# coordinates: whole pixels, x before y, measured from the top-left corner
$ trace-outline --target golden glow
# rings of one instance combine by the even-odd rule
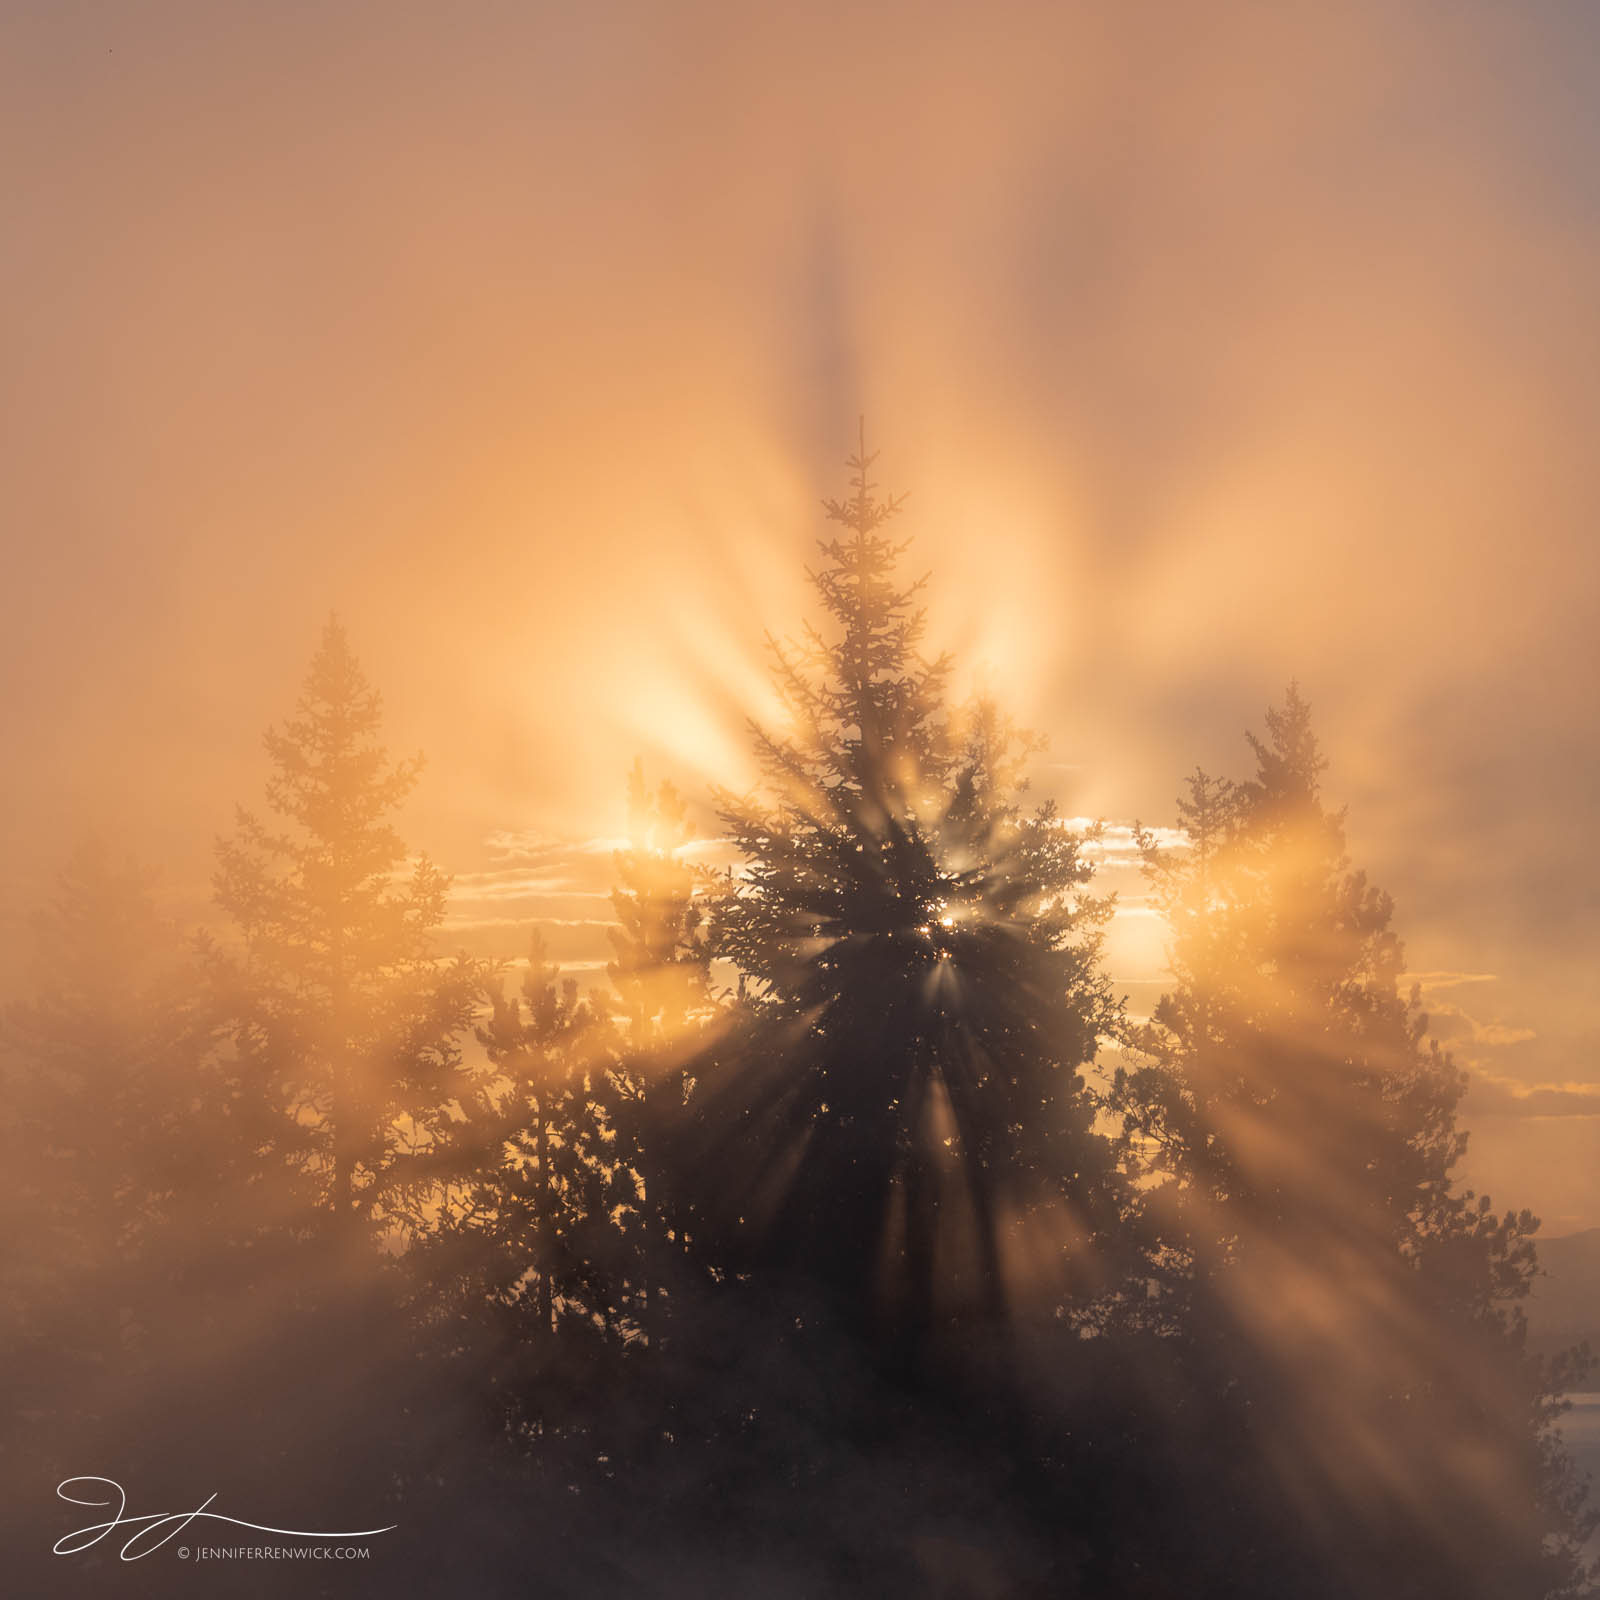
[[[257,781],[259,729],[278,714],[329,606],[339,608],[387,705],[393,743],[430,755],[411,833],[441,861],[471,873],[491,832],[529,825],[574,838],[621,831],[623,778],[636,753],[692,790],[749,779],[743,718],[769,715],[761,634],[791,630],[809,603],[802,574],[860,412],[932,582],[930,646],[959,650],[958,689],[978,682],[1053,741],[1034,782],[1075,814],[1166,819],[1178,773],[1232,763],[1239,729],[1294,672],[1314,699],[1365,861],[1400,897],[1415,964],[1496,971],[1493,1023],[1536,1040],[1471,1043],[1486,1071],[1557,1083],[1583,1071],[1581,994],[1595,953],[1559,865],[1587,848],[1570,727],[1588,725],[1587,622],[1593,585],[1590,364],[1581,356],[1594,227],[1566,182],[1585,167],[1521,100],[1549,39],[1491,14],[1419,30],[1382,5],[1223,10],[1167,47],[1142,8],[1020,7],[1011,26],[972,14],[852,16],[847,49],[831,15],[694,3],[614,29],[598,15],[501,8],[458,30],[407,4],[374,28],[280,7],[229,24],[161,6],[98,19],[91,51],[72,8],[35,8],[8,29],[7,148],[20,152],[8,302],[28,329],[14,356],[4,479],[18,615],[6,719],[15,884],[2,929],[13,947],[71,836],[98,827],[169,863],[185,912],[203,910],[209,840]],[[1522,1127],[1474,1140],[1482,1177],[1537,1196],[1545,1178]],[[1120,916],[1112,935],[1133,979],[1151,970],[1155,936]],[[1565,1227],[1594,1216],[1567,1187],[1549,1209]]]

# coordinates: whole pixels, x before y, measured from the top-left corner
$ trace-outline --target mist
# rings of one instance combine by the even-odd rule
[[[743,882],[724,797],[761,792],[760,726],[788,727],[768,639],[805,638],[825,514],[863,437],[882,494],[905,492],[903,578],[927,574],[925,654],[951,651],[950,705],[980,693],[1047,742],[1026,756],[1027,797],[1082,831],[1096,890],[1118,895],[1083,957],[1135,1029],[1174,991],[1173,934],[1141,869],[1136,822],[1182,853],[1178,799],[1193,768],[1249,780],[1249,730],[1294,680],[1309,700],[1350,859],[1391,895],[1404,954],[1385,979],[1466,1075],[1452,1185],[1542,1218],[1542,1240],[1600,1227],[1600,1074],[1594,1045],[1593,619],[1600,596],[1590,436],[1600,382],[1596,282],[1599,18],[1566,3],[1188,7],[834,5],[759,14],[725,4],[429,7],[15,6],[0,23],[0,151],[9,208],[0,487],[7,536],[0,994],[24,1009],[60,1000],[48,911],[73,860],[147,887],[140,958],[167,950],[176,997],[133,986],[151,1094],[104,1102],[103,1138],[190,1103],[239,1108],[223,972],[192,941],[240,959],[241,928],[213,898],[218,849],[272,771],[262,732],[283,725],[332,615],[382,698],[381,747],[427,758],[398,815],[401,878],[424,856],[452,878],[428,960],[497,961],[515,993],[534,927],[599,1028],[614,1026],[618,858],[638,849],[628,773],[670,783],[686,809],[672,858]],[[1241,1325],[1289,1395],[1277,1448],[1302,1465],[1305,1502],[1365,1505],[1387,1470],[1350,1437],[1316,1451],[1303,1322],[1262,1332],[1282,1263],[1277,1235],[1190,1327]],[[133,1166],[184,1272],[213,1249],[170,1215],[174,1195],[206,1195],[207,1228],[300,1237],[323,1202],[321,1156],[273,1144],[282,1194],[257,1194],[232,1121],[197,1169]],[[97,1200],[64,1200],[38,1151],[19,1157],[17,1193],[92,1251],[55,1273],[43,1235],[19,1246],[37,1338],[113,1306]],[[1362,1330],[1372,1366],[1316,1373],[1356,1420],[1418,1356],[1414,1308],[1377,1269],[1333,1323]],[[355,1311],[331,1289],[361,1250],[346,1240],[248,1277],[243,1305],[293,1291],[311,1348],[346,1315],[384,1321],[388,1279]],[[1094,1233],[1079,1214],[1008,1196],[1045,1219],[1015,1239],[1015,1303],[1053,1304],[1062,1238]],[[206,1295],[193,1349],[245,1387],[262,1333]],[[448,1419],[477,1391],[416,1374],[400,1337],[349,1381],[363,1397],[416,1380]],[[105,1097],[77,1065],[65,1099],[17,1099],[7,1126],[69,1130]],[[137,1434],[181,1361],[164,1373],[108,1367],[106,1409]],[[946,1174],[943,1247],[965,1303],[982,1234]],[[487,1071],[481,983],[429,1070]],[[1058,1063],[1102,1095],[1132,1043],[1108,1026],[1090,1059]],[[1504,1420],[1529,1398],[1462,1355],[1457,1374]],[[1416,1513],[1506,1488],[1490,1467],[1476,1484],[1412,1484]],[[128,951],[77,951],[72,1003],[99,1007],[95,978]],[[450,1204],[411,1204],[402,1257]],[[1304,1306],[1347,1278],[1331,1242]],[[719,948],[707,995],[733,989],[743,968]],[[906,1243],[904,1171],[881,1237]],[[750,1036],[705,1017],[723,1052]],[[190,1460],[165,1432],[150,1460]]]

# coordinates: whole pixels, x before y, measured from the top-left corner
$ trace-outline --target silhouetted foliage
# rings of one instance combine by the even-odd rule
[[[1532,1359],[1521,1306],[1536,1268],[1535,1221],[1460,1188],[1462,1075],[1430,1036],[1385,896],[1352,867],[1299,689],[1270,711],[1246,781],[1194,775],[1179,806],[1180,849],[1144,837],[1146,873],[1170,934],[1171,989],[1146,1023],[1127,1018],[1101,966],[1110,899],[1093,893],[1093,840],[1026,795],[1035,742],[986,700],[955,701],[948,658],[925,659],[920,595],[861,447],[813,578],[823,617],[796,642],[769,640],[783,720],[752,731],[761,778],[752,794],[713,796],[726,834],[701,847],[679,790],[630,773],[628,846],[616,852],[608,991],[563,974],[537,930],[518,989],[497,969],[439,956],[449,880],[407,853],[390,820],[418,775],[379,745],[380,700],[330,621],[294,718],[269,736],[268,822],[246,812],[218,852],[216,896],[237,937],[180,939],[137,874],[82,853],[39,923],[38,973],[0,1025],[3,1154],[15,1177],[17,1247],[1,1300],[20,1446],[65,1474],[113,1469],[181,1505],[216,1487],[233,1512],[293,1526],[364,1507],[402,1525],[373,1586],[397,1594],[1004,1596],[1346,1600],[1553,1600],[1586,1592],[1580,1548],[1596,1524],[1554,1424],[1585,1358]],[[278,1573],[240,1572],[238,1592],[276,1592]]]
[[[614,1328],[622,1312],[612,1300],[604,1272],[617,1213],[636,1202],[636,1184],[605,1113],[605,1084],[615,1045],[603,1017],[578,996],[576,980],[560,978],[535,935],[520,1002],[495,991],[491,1021],[476,1032],[504,1080],[504,1160],[475,1177],[474,1209],[493,1210],[495,1240],[508,1250],[515,1276],[501,1291],[525,1307],[527,1336],[534,1343],[554,1336],[559,1315]]]
[[[233,925],[234,939],[209,942],[207,964],[219,1038],[212,1065],[238,1104],[254,1106],[257,1182],[237,1197],[252,1241],[223,1257],[231,1315],[217,1323],[198,1382],[208,1426],[191,1430],[195,1453],[231,1462],[234,1487],[288,1518],[287,1485],[301,1510],[337,1502],[353,1476],[373,1511],[386,1493],[423,1483],[434,1419],[456,1415],[430,1348],[419,1337],[397,1251],[436,1219],[441,1186],[471,1154],[457,1147],[458,1097],[471,1091],[461,1047],[481,978],[472,963],[442,963],[436,943],[449,881],[425,860],[411,862],[390,818],[415,783],[419,762],[392,764],[378,741],[382,708],[336,620],[329,619],[293,718],[267,734],[269,822],[241,809],[235,836],[218,842],[214,898]]]
[[[449,1130],[446,1108],[460,1085],[459,1035],[467,1020],[476,974],[463,964],[441,972],[433,939],[444,914],[448,880],[424,858],[416,860],[405,883],[395,881],[407,851],[387,818],[414,786],[420,762],[393,764],[374,740],[381,721],[380,701],[351,654],[341,624],[330,619],[308,675],[296,718],[266,736],[274,772],[267,785],[267,803],[282,823],[275,829],[241,808],[236,838],[219,841],[216,898],[238,927],[245,949],[235,984],[234,1042],[248,1069],[272,1080],[282,1100],[279,1151],[318,1176],[325,1204],[341,1228],[361,1231],[392,1218],[406,1204],[408,1184],[433,1181],[433,1173],[409,1159],[430,1153]]]
[[[1108,903],[1091,899],[1082,842],[1046,807],[1023,808],[1023,767],[1034,746],[985,703],[955,709],[946,694],[950,662],[921,658],[920,582],[898,577],[903,545],[882,531],[902,502],[876,498],[865,451],[852,457],[853,496],[824,506],[844,533],[821,544],[824,564],[812,574],[832,635],[809,628],[800,644],[770,643],[789,726],[754,731],[765,787],[753,797],[720,796],[723,820],[744,863],[717,923],[715,949],[743,979],[741,1024],[704,1064],[697,1097],[693,1168],[715,1175],[715,1191],[698,1195],[699,1213],[731,1258],[810,1279],[846,1319],[923,1332],[954,1313],[1003,1320],[1013,1290],[1005,1258],[1022,1226],[1040,1219],[1093,1283],[1095,1251],[1110,1243],[1120,1207],[1110,1145],[1093,1129],[1093,1104],[1081,1072],[1115,1011],[1096,959]]]
[[[639,1276],[628,1216],[637,1211],[639,1182],[613,1118],[613,1073],[618,1041],[611,1019],[550,965],[536,933],[520,995],[489,987],[490,1015],[475,1031],[490,1063],[464,1101],[454,1147],[478,1153],[470,1173],[444,1186],[438,1226],[420,1240],[410,1267],[422,1286],[421,1298],[448,1341],[454,1324],[479,1367],[466,1380],[490,1392],[496,1427],[532,1436],[584,1401],[559,1389],[574,1378],[574,1363],[593,1362],[598,1344],[624,1342],[639,1331],[633,1288]]]
[[[1183,1266],[1166,1284],[1171,1323],[1225,1399],[1216,1432],[1238,1440],[1242,1503],[1228,1538],[1250,1537],[1257,1526],[1298,1527],[1330,1593],[1493,1595],[1567,1593],[1586,1526],[1549,1429],[1548,1375],[1524,1357],[1521,1300],[1535,1268],[1531,1215],[1490,1213],[1487,1200],[1455,1189],[1451,1174],[1466,1145],[1454,1117],[1465,1079],[1428,1035],[1417,989],[1402,995],[1403,948],[1391,928],[1392,901],[1348,865],[1341,818],[1320,803],[1321,758],[1305,702],[1293,686],[1253,746],[1256,776],[1236,785],[1196,773],[1178,810],[1188,841],[1180,853],[1147,848],[1147,867],[1170,928],[1174,987],[1136,1038],[1144,1063],[1120,1074],[1115,1099],[1160,1181],[1149,1200]]]

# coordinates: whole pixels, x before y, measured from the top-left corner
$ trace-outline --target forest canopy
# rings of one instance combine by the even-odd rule
[[[0,1304],[16,1386],[9,1424],[32,1486],[114,1460],[124,1480],[182,1497],[191,1481],[286,1527],[328,1504],[397,1528],[372,1565],[385,1593],[1442,1597],[1501,1600],[1590,1593],[1595,1516],[1557,1425],[1588,1356],[1531,1354],[1523,1305],[1538,1267],[1535,1218],[1463,1186],[1462,1072],[1430,1032],[1386,895],[1352,860],[1308,700],[1295,683],[1268,710],[1237,776],[1189,776],[1169,831],[1140,831],[1143,874],[1168,936],[1166,994],[1136,1016],[1108,973],[1095,836],[1028,788],[1041,744],[989,697],[957,698],[950,657],[925,655],[924,574],[862,442],[810,568],[816,615],[768,644],[778,718],[749,727],[757,784],[694,797],[636,765],[628,781],[629,839],[614,852],[605,971],[564,971],[537,925],[516,968],[448,948],[449,875],[407,849],[397,819],[423,769],[385,750],[381,702],[339,620],[329,620],[294,710],[266,736],[265,809],[242,809],[215,849],[215,919],[195,933],[170,926],[146,877],[100,849],[78,854],[38,919],[36,967],[0,1034],[16,1246]],[[704,815],[726,865],[693,848]]]

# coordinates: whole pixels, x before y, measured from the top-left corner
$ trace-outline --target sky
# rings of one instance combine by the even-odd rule
[[[1594,628],[1600,605],[1593,429],[1600,389],[1600,9],[1569,3],[876,5],[96,4],[13,2],[0,11],[0,166],[8,208],[0,254],[0,524],[5,542],[3,944],[14,951],[62,853],[92,832],[159,866],[178,906],[203,903],[213,840],[266,777],[261,731],[288,713],[325,616],[336,609],[385,701],[393,747],[429,755],[405,836],[461,876],[455,924],[565,917],[572,959],[601,960],[604,877],[634,755],[694,797],[750,775],[742,719],[764,710],[763,631],[792,632],[808,610],[805,572],[861,418],[929,581],[930,637],[1051,744],[1034,784],[1069,815],[1167,823],[1187,771],[1248,772],[1244,733],[1295,677],[1312,703],[1356,859],[1388,890],[1438,1031],[1471,1072],[1469,1177],[1563,1232],[1600,1223],[1600,862],[1595,855]],[[1111,961],[1136,1007],[1159,983],[1159,940],[1128,876]],[[514,892],[532,862],[562,881]]]

